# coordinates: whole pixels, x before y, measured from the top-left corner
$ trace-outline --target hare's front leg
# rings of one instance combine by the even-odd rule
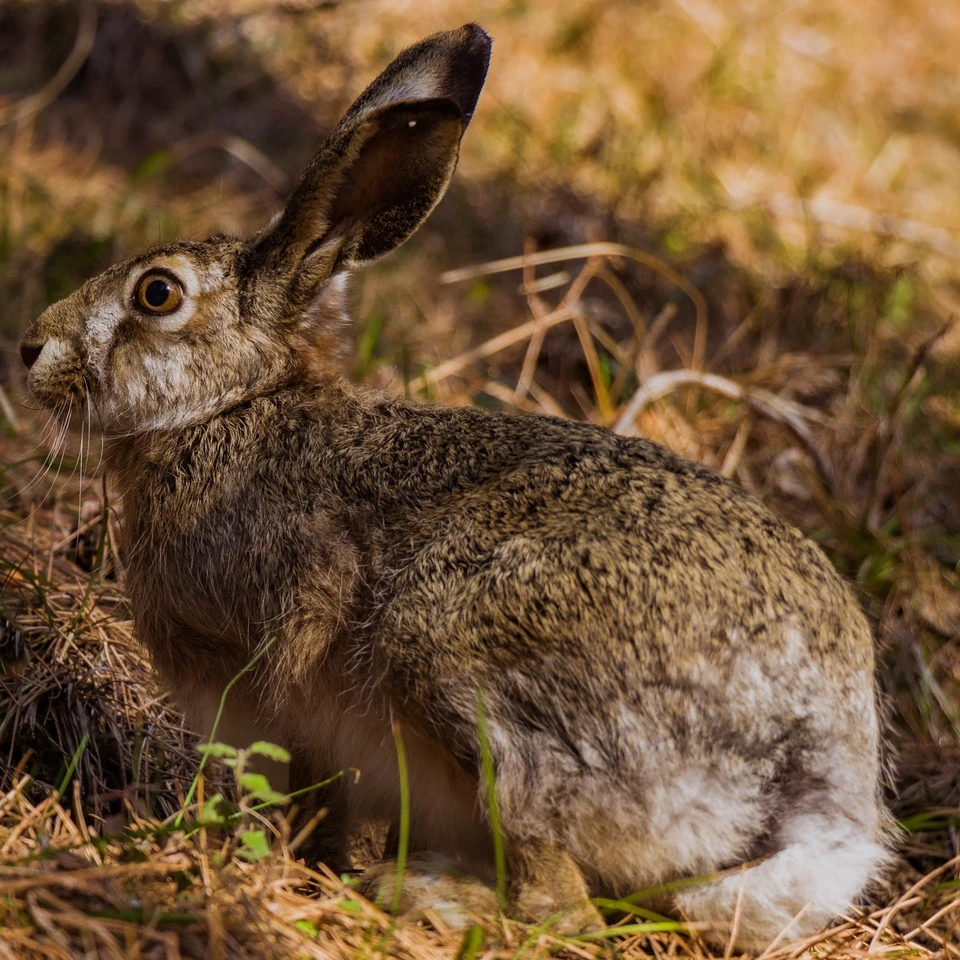
[[[247,684],[237,683],[223,701],[223,691],[217,688],[198,687],[191,690],[180,689],[177,695],[191,725],[200,735],[202,743],[214,742],[228,745],[238,750],[246,749],[259,740],[286,747],[285,738],[276,725],[262,714],[257,694]],[[264,775],[274,790],[285,793],[289,788],[289,774],[288,765],[260,754],[251,754],[247,761],[246,770]]]
[[[352,866],[349,850],[349,799],[347,782],[342,776],[318,786],[330,777],[314,763],[312,757],[296,747],[291,752],[289,775],[289,792],[296,795],[302,790],[307,792],[295,796],[296,814],[292,821],[292,839],[298,840],[294,853],[296,857],[304,859],[309,867],[321,862],[336,874],[350,870]],[[307,831],[302,838],[298,836],[302,831]]]
[[[289,749],[292,758],[289,765],[260,754],[249,755],[246,770],[264,775],[273,789],[282,793],[306,792],[295,798],[297,809],[292,825],[292,838],[307,826],[311,827],[294,852],[311,864],[322,862],[337,873],[351,868],[348,846],[348,800],[343,778],[312,790],[308,789],[329,778],[329,772],[319,769],[309,756],[288,742],[288,737],[276,722],[264,716],[258,705],[257,693],[245,684],[239,682],[229,693],[221,711],[222,691],[198,689],[181,698],[189,720],[205,742],[214,741],[227,744],[237,749],[244,749],[261,740]]]
[[[406,920],[416,920],[435,915],[448,929],[463,929],[473,922],[495,916],[498,905],[492,876],[481,878],[466,870],[454,859],[440,854],[416,853],[410,856],[401,875],[396,860],[389,859],[368,867],[359,878],[359,892],[385,910],[394,910]]]

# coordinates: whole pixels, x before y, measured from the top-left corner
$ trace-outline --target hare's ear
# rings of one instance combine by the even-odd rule
[[[279,219],[251,242],[249,263],[255,285],[284,283],[286,295],[295,301],[310,297],[337,270],[370,261],[397,247],[412,234],[444,194],[456,165],[461,137],[471,117],[488,69],[491,40],[479,26],[471,24],[454,31],[436,34],[403,51],[352,105],[303,175]]]

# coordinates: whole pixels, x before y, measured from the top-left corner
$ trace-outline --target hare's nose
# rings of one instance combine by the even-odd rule
[[[24,343],[20,345],[19,352],[25,366],[30,369],[39,357],[43,349],[43,344],[37,345]]]

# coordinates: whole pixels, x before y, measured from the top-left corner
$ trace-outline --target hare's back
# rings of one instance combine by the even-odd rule
[[[525,455],[471,487],[456,490],[416,510],[418,530],[403,537],[376,625],[396,690],[470,750],[471,729],[461,718],[471,715],[476,689],[483,689],[515,723],[624,755],[645,739],[731,753],[740,762],[786,769],[817,742],[873,735],[872,643],[868,627],[848,589],[816,546],[772,516],[759,501],[701,466],[681,460],[657,445],[578,427],[570,432],[551,421],[532,422]]]
[[[461,428],[446,447],[468,446],[472,475],[416,501],[399,542],[386,611],[414,631],[439,637],[447,629],[483,650],[498,649],[503,657],[524,660],[562,649],[589,658],[683,661],[683,657],[722,656],[749,650],[751,656],[777,658],[799,643],[804,656],[835,669],[861,671],[873,664],[869,630],[849,591],[819,548],[736,485],[650,441],[618,437],[600,428],[534,417],[484,417],[460,411],[450,417]],[[431,444],[420,463],[430,461]]]

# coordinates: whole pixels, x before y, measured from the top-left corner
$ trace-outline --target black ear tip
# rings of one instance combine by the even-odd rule
[[[492,39],[480,25],[475,23],[468,23],[456,31],[458,51],[462,58],[479,77],[481,84],[486,75],[490,60],[492,45]]]
[[[458,102],[467,121],[471,118],[484,83],[490,62],[492,39],[480,25],[475,23],[469,23],[457,30],[448,35],[453,38],[456,55],[450,58],[445,93]]]
[[[459,31],[463,38],[463,44],[467,52],[488,64],[492,45],[492,39],[478,23],[467,23]]]

